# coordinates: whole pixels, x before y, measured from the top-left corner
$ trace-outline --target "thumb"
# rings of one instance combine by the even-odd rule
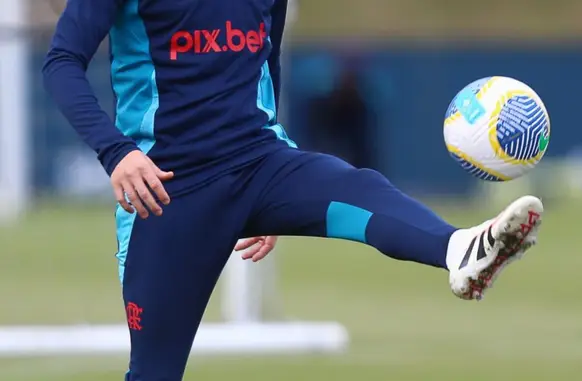
[[[174,177],[174,173],[171,171],[164,171],[154,165],[154,170],[156,175],[160,180],[164,181],[169,180]]]
[[[169,180],[174,177],[174,173],[171,171],[164,171],[159,168],[150,158],[146,156],[152,167],[156,176],[157,177],[161,180],[164,181]]]

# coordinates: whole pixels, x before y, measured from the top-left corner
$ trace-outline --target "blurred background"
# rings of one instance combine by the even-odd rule
[[[582,126],[578,117],[579,90],[582,86],[582,0],[490,0],[485,2],[454,0],[311,0],[294,3],[285,51],[284,118],[288,133],[301,147],[336,154],[358,166],[378,169],[404,190],[422,199],[455,225],[472,225],[498,211],[506,201],[526,192],[543,197],[548,211],[540,243],[523,263],[510,269],[483,303],[460,302],[450,294],[445,273],[416,265],[388,260],[370,249],[353,243],[284,237],[268,269],[271,275],[262,308],[269,320],[337,321],[346,327],[351,339],[344,353],[314,353],[268,356],[250,353],[221,356],[194,355],[184,380],[391,380],[396,381],[445,380],[579,380],[582,369],[582,324],[579,216],[582,211]],[[37,325],[124,324],[116,267],[113,206],[107,179],[92,153],[83,146],[43,90],[39,72],[57,16],[48,0],[0,0],[0,111],[0,191],[3,223],[0,227],[0,327]],[[486,184],[469,176],[448,156],[442,138],[442,124],[445,111],[454,94],[471,81],[491,75],[511,76],[526,82],[540,94],[551,116],[553,129],[549,149],[539,168],[524,178],[505,184]],[[0,380],[97,381],[121,380],[128,364],[125,354],[40,355],[3,351],[0,360]],[[107,48],[104,44],[87,73],[105,110],[112,111]],[[215,294],[206,321],[221,321],[221,293]],[[19,110],[12,100],[24,98],[25,109]]]

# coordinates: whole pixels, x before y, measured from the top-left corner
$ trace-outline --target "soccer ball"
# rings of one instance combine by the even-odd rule
[[[520,177],[535,167],[543,156],[548,146],[550,134],[550,119],[542,100],[529,86],[513,78],[495,76],[481,79],[469,84],[457,94],[447,109],[444,124],[444,139],[448,150],[452,157],[467,171],[478,178],[489,181],[507,181]]]

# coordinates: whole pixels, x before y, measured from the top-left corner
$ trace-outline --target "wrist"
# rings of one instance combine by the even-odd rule
[[[110,176],[117,166],[122,159],[128,154],[139,149],[135,143],[131,141],[126,141],[117,143],[111,146],[99,153],[98,157],[103,167],[109,176]]]

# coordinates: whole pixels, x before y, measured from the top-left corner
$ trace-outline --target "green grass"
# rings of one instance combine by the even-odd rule
[[[540,243],[522,263],[509,269],[482,303],[470,303],[457,300],[450,294],[445,272],[417,265],[390,260],[363,246],[346,242],[310,239],[283,239],[276,254],[281,274],[279,279],[286,317],[319,320],[338,320],[348,327],[352,340],[348,354],[338,356],[193,358],[185,380],[293,381],[302,380],[388,380],[393,381],[472,380],[521,381],[576,380],[582,369],[582,337],[580,331],[582,308],[578,302],[582,279],[579,275],[582,259],[578,253],[581,242],[578,219],[582,206],[549,205]],[[66,207],[40,207],[14,228],[0,228],[2,274],[0,278],[1,324],[105,322],[122,322],[122,311],[114,257],[115,245],[112,211],[108,208]],[[37,380],[50,381],[120,381],[126,367],[126,358],[59,357],[52,358],[0,359],[0,380],[13,381]],[[468,226],[489,215],[469,207],[441,208],[452,223]],[[217,317],[216,303],[212,303],[209,318]]]
[[[569,39],[574,41],[582,36],[582,24],[579,20],[578,16],[582,10],[582,2],[571,0],[518,0],[514,1],[492,0],[485,2],[468,2],[461,0],[318,0],[316,1],[299,1],[297,24],[292,27],[293,34],[307,39],[327,36],[331,38],[361,36],[392,39],[407,38],[416,38],[420,40],[441,40],[445,41],[462,39],[475,43],[474,39],[491,38],[499,42],[510,41],[514,44],[527,40],[538,42]]]

